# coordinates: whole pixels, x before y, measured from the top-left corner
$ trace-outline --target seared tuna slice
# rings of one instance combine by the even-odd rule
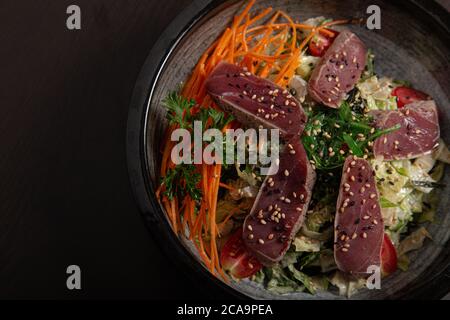
[[[308,83],[308,91],[312,98],[316,101],[332,108],[338,108],[348,92],[353,89],[355,85],[360,78],[365,67],[367,51],[362,41],[354,34],[347,30],[340,33],[317,65],[312,74]]]
[[[368,161],[354,156],[348,156],[344,164],[336,210],[335,225],[335,237],[334,253],[337,266],[341,271],[356,275],[363,275],[367,273],[367,268],[372,265],[380,266],[382,244],[384,232],[384,228],[379,201],[379,196],[376,187],[376,183],[373,170]]]
[[[259,261],[265,265],[271,265],[281,260],[290,246],[291,241],[303,223],[304,214],[307,210],[316,176],[314,171],[309,162],[305,151],[298,137],[294,137],[280,154],[279,170],[275,175],[267,176],[260,189],[252,209],[244,222],[243,237],[248,248],[255,254]]]
[[[207,91],[224,110],[232,114],[244,125],[251,127],[256,127],[262,126],[269,129],[276,128],[280,129],[280,134],[285,138],[295,135],[300,135],[304,128],[307,118],[299,101],[286,90],[265,79],[256,76],[233,64],[221,62],[213,71],[206,83]]]
[[[438,112],[435,103],[431,100],[419,101],[411,103],[400,109],[392,111],[376,111],[371,113],[375,120],[375,126],[380,129],[388,129],[400,123],[401,128],[378,138],[374,142],[373,151],[376,158],[381,158],[387,161],[403,159],[408,159],[415,158],[421,155],[429,153],[438,145],[440,133],[438,118]]]

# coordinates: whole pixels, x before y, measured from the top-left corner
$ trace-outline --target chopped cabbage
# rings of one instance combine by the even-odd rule
[[[321,241],[303,236],[298,236],[294,238],[293,244],[296,252],[316,252],[320,251],[321,243]]]
[[[295,75],[294,75],[289,84],[289,87],[295,90],[295,96],[300,102],[304,102],[305,98],[307,94],[307,83],[301,76]]]
[[[312,71],[320,60],[320,57],[316,57],[304,54],[303,54],[298,58],[300,59],[300,63],[296,70],[296,73],[302,78],[305,80],[308,80],[312,72]]]
[[[368,109],[373,110],[393,110],[397,109],[396,98],[391,95],[392,90],[393,86],[392,79],[383,77],[379,79],[375,75],[357,84],[357,88],[359,89],[361,96],[366,102]]]
[[[339,294],[342,296],[346,296],[350,298],[352,295],[356,294],[358,290],[364,287],[366,283],[366,281],[363,277],[357,280],[351,280],[346,277],[342,272],[338,271],[336,271],[332,277],[333,278],[329,279],[330,283],[335,286],[339,289]]]
[[[413,250],[417,250],[423,246],[423,243],[426,238],[431,238],[430,234],[428,232],[424,227],[420,227],[420,228],[416,230],[409,235],[403,240],[400,243],[397,249],[398,255],[399,256],[401,256]]]

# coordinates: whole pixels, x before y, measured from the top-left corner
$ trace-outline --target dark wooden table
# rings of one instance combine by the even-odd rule
[[[128,179],[125,152],[126,121],[130,98],[137,76],[150,49],[162,31],[191,0],[52,0],[1,0],[0,6],[0,298],[178,298],[219,296],[219,293],[204,292],[200,285],[175,268],[156,246],[144,225],[133,199]],[[80,265],[82,272],[82,290],[69,291],[66,287],[66,267],[72,264]],[[82,30],[70,32],[66,27],[66,9],[71,3],[81,7]]]

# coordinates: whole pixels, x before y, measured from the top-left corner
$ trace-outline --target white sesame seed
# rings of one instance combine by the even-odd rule
[[[367,238],[367,233],[365,232],[363,232],[362,236],[363,238]]]
[[[253,229],[251,225],[248,225],[247,228],[249,231],[253,231]]]
[[[284,173],[285,176],[289,176],[289,171],[287,170],[285,170]]]
[[[264,240],[262,239],[258,239],[258,241],[260,244],[264,244]]]

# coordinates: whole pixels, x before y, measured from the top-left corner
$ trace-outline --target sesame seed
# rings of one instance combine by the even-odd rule
[[[286,203],[291,203],[291,200],[287,198],[284,200]]]
[[[247,228],[249,231],[253,231],[253,229],[251,225],[248,225]]]
[[[350,188],[350,185],[348,183],[344,183],[344,187],[346,188]]]
[[[387,139],[388,138],[384,137],[383,142],[383,144],[386,144],[387,143]]]
[[[280,198],[281,201],[284,201],[285,199],[284,195],[283,197],[282,195]]]
[[[252,263],[248,262],[248,265],[250,269],[254,269],[252,268],[254,267]]]
[[[330,102],[331,102],[331,98],[328,98],[327,101]]]
[[[367,233],[365,232],[363,232],[362,235],[363,238],[367,238]]]
[[[341,149],[339,152],[342,156],[343,155],[345,154],[345,151]]]
[[[262,239],[258,239],[258,241],[260,244],[264,244],[264,240]]]
[[[355,177],[352,175],[350,178],[351,181],[355,181]]]
[[[285,106],[287,106],[291,103],[290,102],[289,100],[285,100],[285,104],[284,102]]]
[[[351,167],[352,165],[352,167],[356,165],[356,161],[352,161],[350,164]]]
[[[345,248],[349,248],[350,246],[351,245],[347,243],[345,244],[344,245]]]
[[[284,173],[285,176],[289,176],[289,171],[287,170],[285,170]]]
[[[356,59],[357,61],[356,57],[357,56],[353,57],[353,58],[352,62],[355,63],[356,63]]]
[[[366,188],[370,188],[372,186],[368,183],[366,183],[365,186]]]
[[[266,114],[265,117],[267,119],[269,119],[270,115],[268,114]]]
[[[294,150],[290,150],[289,152],[290,154],[294,154],[297,152]]]
[[[303,210],[299,207],[297,207],[296,210],[300,212]]]
[[[254,100],[254,98],[255,100],[257,96],[256,95],[256,94],[255,94],[250,98]]]
[[[344,233],[340,238],[341,241],[344,241],[346,236],[345,235]]]
[[[252,74],[250,72],[246,72],[245,75],[250,76]]]
[[[351,238],[354,239],[358,236],[357,235],[356,233],[353,233]]]
[[[371,216],[365,215],[363,218],[363,220],[368,220],[370,217]]]
[[[378,221],[374,219],[372,222],[373,222],[373,224],[377,225],[378,223]]]
[[[365,187],[361,187],[360,192],[361,194],[365,192]]]
[[[350,191],[349,194],[350,196],[354,196],[354,193]]]
[[[348,250],[348,249],[344,247],[340,250],[343,252],[347,252]]]
[[[395,145],[399,145],[399,141],[397,140],[395,140],[394,143]]]
[[[296,192],[292,192],[293,197],[296,198],[297,198],[297,196]]]
[[[344,67],[344,65],[342,64],[338,67],[341,69],[345,68]]]
[[[271,240],[274,238],[274,233],[273,235],[272,233],[268,235],[268,239]]]
[[[374,209],[378,206],[375,204],[373,206],[372,204],[372,209]]]
[[[249,238],[250,240],[254,238],[254,235],[253,234],[249,234],[248,236],[248,240]]]
[[[376,197],[376,194],[372,193],[371,195],[370,193],[370,198],[372,199]]]

